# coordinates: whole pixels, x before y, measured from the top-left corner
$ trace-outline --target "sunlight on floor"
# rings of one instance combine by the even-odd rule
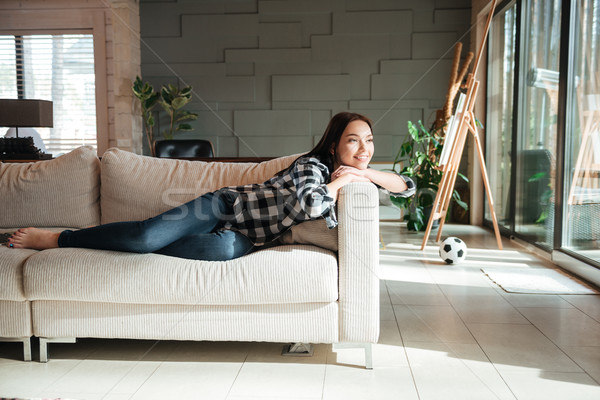
[[[381,231],[385,246],[380,252],[380,340],[373,348],[374,370],[364,370],[364,351],[357,349],[333,349],[331,344],[314,344],[314,357],[281,357],[283,343],[198,342],[80,339],[74,344],[52,344],[50,363],[21,362],[22,350],[18,343],[0,343],[0,396],[63,398],[79,400],[219,399],[224,400],[291,399],[318,400],[410,399],[421,400],[473,399],[480,400],[596,400],[600,398],[600,295],[548,295],[508,293],[491,281],[480,269],[501,266],[511,270],[548,270],[556,267],[505,240],[505,250],[497,250],[494,235],[483,228],[446,225],[445,234],[460,237],[470,246],[467,259],[459,265],[447,265],[439,258],[437,246],[431,241],[424,252],[420,250],[422,234],[408,233],[400,223],[382,222]]]

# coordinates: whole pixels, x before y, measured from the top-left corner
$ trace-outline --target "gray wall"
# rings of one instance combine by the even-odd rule
[[[212,141],[219,156],[279,156],[307,151],[318,141],[331,117],[337,112],[348,110],[363,113],[374,121],[376,161],[393,160],[406,133],[407,120],[424,120],[428,126],[444,101],[449,77],[454,43],[461,38],[466,50],[469,44],[470,0],[191,0],[163,1],[141,0],[142,76],[157,88],[166,83],[194,86],[194,101],[187,109],[200,113],[193,132],[179,134],[176,138],[206,138]]]

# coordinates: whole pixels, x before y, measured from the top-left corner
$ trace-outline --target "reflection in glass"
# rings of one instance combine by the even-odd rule
[[[488,57],[487,116],[486,143],[489,177],[495,209],[499,225],[510,228],[510,196],[511,164],[510,153],[512,140],[513,120],[513,96],[515,61],[516,6],[512,6],[494,18],[490,30],[490,48]],[[487,201],[485,217],[491,219]]]
[[[575,73],[569,78],[570,94],[568,101],[569,125],[566,130],[567,140],[565,167],[565,196],[563,246],[589,258],[600,261],[600,82],[600,0],[577,0],[576,22],[573,28],[574,69]]]
[[[549,249],[552,245],[554,221],[553,214],[556,171],[555,164],[557,129],[558,95],[561,7],[561,0],[534,0],[527,3],[526,10],[527,17],[523,19],[522,52],[520,71],[520,98],[522,102],[519,112],[519,141],[517,145],[517,161],[515,220],[515,231],[531,241]]]

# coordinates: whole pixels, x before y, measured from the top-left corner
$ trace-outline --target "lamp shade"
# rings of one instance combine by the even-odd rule
[[[53,127],[53,105],[52,101],[42,100],[20,99],[0,99],[0,127]]]

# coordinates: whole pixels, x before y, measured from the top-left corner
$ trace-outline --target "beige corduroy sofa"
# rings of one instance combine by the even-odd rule
[[[341,346],[357,345],[366,348],[366,365],[370,367],[370,343],[377,342],[379,331],[378,227],[378,192],[373,184],[356,182],[343,188],[337,206],[339,228],[328,231],[323,220],[311,221],[300,225],[284,236],[282,245],[261,250],[228,262],[197,261],[158,255],[69,248],[37,250],[0,248],[0,340],[18,340],[24,343],[25,359],[31,359],[30,337],[38,337],[40,342],[40,361],[47,361],[47,342],[73,341],[77,338],[124,338],[166,340],[300,342],[305,343],[337,343]],[[82,147],[55,159],[34,163],[0,163],[0,232],[10,232],[20,227],[79,228],[116,221],[145,219],[207,192],[226,186],[265,181],[294,160],[294,155],[260,163],[218,163],[150,158],[111,148],[99,159],[91,148]]]

